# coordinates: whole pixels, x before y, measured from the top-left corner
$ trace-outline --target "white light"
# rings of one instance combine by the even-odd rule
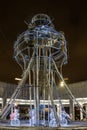
[[[14,79],[20,81],[22,79],[20,78],[16,78]]]
[[[62,80],[60,83],[61,88],[62,87],[64,87],[64,82]]]
[[[14,103],[15,108],[18,104],[19,103]]]

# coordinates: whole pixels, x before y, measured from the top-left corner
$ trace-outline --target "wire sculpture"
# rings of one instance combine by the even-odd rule
[[[63,32],[59,31],[61,32],[56,31],[50,17],[45,14],[37,14],[32,18],[31,23],[27,22],[28,28],[28,29],[18,36],[16,42],[15,40],[14,49],[14,55],[15,59],[22,69],[23,72],[22,79],[19,83],[10,100],[6,105],[3,110],[1,114],[1,118],[3,118],[7,113],[14,103],[18,96],[21,91],[22,87],[28,82],[29,88],[29,96],[28,98],[30,102],[30,108],[29,115],[30,117],[29,122],[29,126],[42,126],[57,127],[64,124],[67,124],[67,121],[63,115],[68,115],[66,114],[62,114],[61,116],[61,113],[59,109],[63,110],[62,109],[63,107],[60,97],[59,99],[57,84],[55,76],[56,77],[57,76],[59,80],[62,80],[66,89],[69,94],[70,98],[76,102],[80,108],[84,111],[81,107],[79,103],[78,103],[66,84],[62,76],[62,66],[67,63],[67,49],[66,40]],[[60,108],[57,105],[57,109],[54,102],[55,99],[59,100]],[[33,102],[34,108],[32,108],[32,100]],[[42,103],[45,102],[45,104]],[[7,105],[10,104],[9,106]]]

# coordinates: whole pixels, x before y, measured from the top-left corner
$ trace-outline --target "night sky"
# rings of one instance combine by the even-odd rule
[[[15,76],[20,78],[22,73],[21,69],[17,63],[16,62],[13,55],[14,51],[13,46],[16,39],[18,35],[27,29],[27,27],[24,21],[27,17],[30,21],[35,14],[40,13],[44,13],[50,16],[57,31],[64,31],[67,42],[68,54],[68,64],[63,67],[63,74],[64,78],[68,77],[69,78],[68,82],[71,83],[76,82],[83,81],[87,80],[87,4],[86,0],[37,0],[6,0],[8,1],[2,0],[4,1],[0,1],[0,81],[11,83],[16,83],[18,82],[14,80]]]

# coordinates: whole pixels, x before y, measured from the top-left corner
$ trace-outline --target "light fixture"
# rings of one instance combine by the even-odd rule
[[[60,81],[60,84],[58,84],[62,87],[64,87],[64,81]]]
[[[15,80],[20,81],[22,79],[20,78],[15,78]]]
[[[69,79],[70,78],[66,77],[65,76],[64,81],[61,81],[60,81],[59,85],[60,87],[64,87],[64,82],[65,81],[68,81]]]

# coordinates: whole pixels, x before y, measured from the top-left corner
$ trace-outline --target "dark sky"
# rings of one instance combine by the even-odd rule
[[[63,76],[69,78],[69,83],[82,81],[87,80],[87,5],[86,0],[8,0],[6,1],[4,0],[0,2],[0,81],[11,83],[16,83],[18,82],[13,79],[16,77],[21,77],[22,72],[19,66],[16,62],[13,57],[14,50],[13,49],[14,42],[19,34],[26,30],[27,26],[25,25],[24,20],[28,17],[31,21],[31,19],[35,14],[40,13],[44,13],[48,15],[52,18],[54,24],[57,31],[64,31],[67,42],[68,54],[68,63],[67,65],[63,67]]]

